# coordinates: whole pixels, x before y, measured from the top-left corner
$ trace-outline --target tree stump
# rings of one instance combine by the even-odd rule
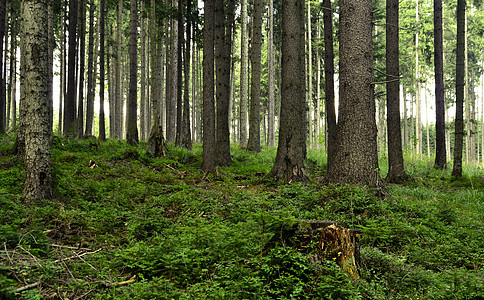
[[[359,240],[360,232],[356,230],[345,228],[336,224],[331,224],[323,229],[321,232],[319,242],[317,246],[318,250],[318,256],[321,261],[329,259],[333,260],[341,267],[343,271],[350,275],[354,280],[359,278],[358,270],[359,260]]]
[[[163,132],[161,126],[153,126],[153,127],[150,134],[147,145],[147,152],[151,154],[154,157],[166,156],[166,149],[165,140],[163,136]]]

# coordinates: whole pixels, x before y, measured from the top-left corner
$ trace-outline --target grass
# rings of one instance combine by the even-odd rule
[[[307,169],[311,183],[286,185],[266,177],[274,161],[275,148],[263,148],[261,153],[253,154],[232,146],[233,164],[214,175],[200,172],[202,147],[196,144],[192,152],[169,145],[168,157],[154,159],[146,153],[144,143],[134,148],[121,141],[108,140],[97,151],[89,149],[89,141],[61,140],[53,145],[52,156],[55,187],[55,201],[44,201],[27,206],[22,203],[23,163],[10,155],[0,155],[0,298],[46,299],[50,297],[90,299],[459,299],[483,299],[484,291],[484,175],[482,170],[466,167],[463,179],[451,179],[450,172],[431,169],[431,159],[406,157],[406,168],[413,179],[409,184],[387,186],[394,199],[380,200],[369,189],[346,186],[323,186],[320,181],[325,172],[325,155],[316,151],[308,151]],[[296,219],[338,220],[362,232],[360,279],[354,282],[332,262],[312,263],[309,255],[278,241],[277,236]],[[7,135],[0,144],[0,154],[12,146],[13,140]],[[35,288],[15,293],[15,289],[40,281]]]

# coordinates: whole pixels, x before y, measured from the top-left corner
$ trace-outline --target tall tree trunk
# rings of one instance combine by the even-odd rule
[[[89,23],[89,30],[88,53],[88,69],[87,73],[88,77],[87,82],[87,97],[86,118],[86,122],[85,135],[92,135],[93,120],[94,114],[94,82],[95,78],[93,78],[94,66],[94,21],[95,5],[94,0],[90,0]]]
[[[247,0],[242,0],[241,5],[241,62],[240,85],[240,128],[240,146],[244,149],[247,145],[247,125],[248,91],[248,29],[247,31],[248,13],[247,11],[248,7]]]
[[[422,136],[421,113],[421,89],[419,63],[419,25],[416,30],[415,41],[415,84],[416,82],[415,91],[416,113],[415,133],[417,143],[416,148],[416,153],[421,155],[422,151]],[[416,0],[416,24],[419,24],[419,0]]]
[[[227,4],[227,10],[225,14],[225,6],[223,0],[216,0],[215,5],[215,54],[216,76],[216,99],[217,103],[216,112],[216,140],[217,164],[221,166],[226,166],[232,162],[230,154],[229,110],[230,104],[230,67],[232,26],[235,6],[233,1],[229,0]]]
[[[308,69],[307,84],[308,88],[307,92],[307,96],[308,102],[307,104],[309,109],[308,112],[309,142],[309,146],[311,149],[314,145],[314,111],[313,92],[313,88],[312,81],[313,77],[312,48],[312,39],[311,16],[311,2],[312,1],[308,0],[307,11],[307,20],[308,50],[307,71]]]
[[[253,33],[251,52],[251,91],[250,104],[249,127],[249,138],[247,148],[249,151],[256,152],[260,152],[260,89],[261,67],[261,55],[262,33],[262,0],[254,0],[254,10],[252,16],[253,20],[252,25],[253,25],[252,29]]]
[[[130,30],[129,53],[130,56],[129,61],[129,92],[127,106],[126,133],[126,139],[128,144],[132,145],[136,145],[139,143],[137,123],[137,84],[138,62],[138,55],[137,51],[138,45],[137,33],[138,23],[138,17],[137,0],[130,0]]]
[[[306,157],[306,125],[304,89],[305,73],[305,60],[304,49],[305,45],[304,36],[304,1],[301,0],[297,1],[283,0],[282,5],[283,9],[282,24],[282,82],[281,97],[280,124],[278,146],[275,163],[271,171],[271,175],[278,179],[283,179],[289,183],[297,181],[306,181],[307,177],[304,170],[304,160]]]
[[[146,122],[146,105],[147,107],[146,98],[146,72],[145,49],[146,43],[145,20],[144,16],[145,12],[145,1],[140,1],[141,9],[140,14],[141,12],[140,27],[140,117],[139,115],[140,123],[140,140],[146,140],[146,127],[147,129]]]
[[[456,106],[455,129],[454,158],[453,165],[452,176],[458,177],[462,177],[462,156],[463,148],[464,126],[463,113],[464,103],[465,77],[465,26],[466,4],[466,0],[457,0],[457,27],[456,72]]]
[[[179,33],[177,36],[177,83],[177,94],[176,101],[177,105],[176,116],[177,116],[176,123],[176,127],[175,144],[178,146],[182,146],[182,127],[183,119],[182,121],[183,113],[183,94],[182,96],[183,88],[183,80],[182,82],[183,74],[183,63],[182,59],[183,55],[184,33],[183,24],[183,0],[178,0],[178,9],[177,32]]]
[[[48,12],[46,0],[39,0],[35,1],[23,0],[21,4],[22,25],[21,52],[23,71],[23,78],[21,82],[24,90],[25,116],[25,181],[22,195],[25,202],[30,203],[34,201],[52,199],[52,180],[50,150],[50,133],[47,93],[48,85],[48,33],[45,29],[48,25]]]
[[[178,81],[178,53],[179,55],[178,46],[178,21],[174,19],[170,21],[172,25],[171,32],[171,42],[170,73],[170,93],[167,97],[167,103],[166,117],[167,127],[167,141],[172,142],[176,142],[176,125],[178,113],[177,110],[177,95],[179,82]],[[172,0],[172,5],[176,6],[176,0]]]
[[[106,141],[105,122],[104,106],[105,78],[105,0],[100,0],[99,5],[100,5],[99,28],[100,35],[99,64],[100,72],[99,70],[100,79],[99,77],[100,89],[99,96],[100,100],[99,123],[99,137],[98,137],[100,141]]]
[[[79,82],[78,95],[78,109],[77,111],[78,115],[76,125],[77,126],[76,133],[77,137],[82,137],[84,132],[83,128],[84,116],[84,87],[85,65],[85,46],[86,24],[86,0],[82,0],[78,3],[80,4],[78,34],[80,38],[79,61],[80,66],[79,77],[78,84]]]
[[[214,51],[215,29],[215,0],[205,0],[204,27],[203,65],[203,118],[202,122],[203,130],[203,142],[202,165],[202,170],[205,172],[214,172],[217,166],[216,151],[215,124],[214,86]]]
[[[467,11],[465,14],[464,45],[464,62],[465,76],[464,83],[465,81],[464,95],[465,115],[464,119],[465,123],[465,156],[467,164],[472,163],[471,156],[472,133],[471,126],[471,103],[469,95],[469,83],[468,60],[468,53],[467,30]]]
[[[122,49],[122,20],[123,0],[119,0],[117,8],[117,23],[116,44],[117,46],[116,51],[116,55],[115,86],[115,108],[114,119],[115,117],[114,126],[114,136],[117,140],[122,138],[122,129],[121,110],[121,106],[123,101],[122,90],[122,58],[123,54]]]
[[[334,160],[334,156],[336,151],[337,127],[336,120],[334,82],[334,61],[333,38],[333,25],[332,23],[333,13],[330,0],[323,0],[323,7],[324,36],[325,52],[324,62],[325,84],[325,93],[326,97],[325,101],[327,141],[328,147],[327,145],[328,156],[327,161],[328,169]]]
[[[445,127],[445,113],[444,90],[443,67],[443,37],[442,14],[442,0],[434,0],[434,58],[435,88],[436,125],[436,154],[434,167],[438,169],[446,169],[447,165],[446,156]]]
[[[60,87],[59,106],[58,129],[58,135],[60,136],[63,131],[63,105],[66,100],[66,90],[67,82],[66,78],[67,76],[66,68],[67,70],[66,63],[66,15],[65,2],[66,1],[62,0],[61,5],[61,28],[60,51],[60,63],[61,67],[60,74]]]
[[[53,104],[53,82],[54,70],[53,72],[54,64],[54,50],[55,46],[54,27],[54,20],[53,3],[48,1],[48,28],[47,26],[48,34],[48,81],[47,94],[48,112],[49,132],[53,135],[53,119],[54,115]],[[5,83],[5,76],[4,81]],[[5,92],[5,90],[2,91]]]
[[[192,9],[192,0],[187,0],[186,27],[186,41],[185,45],[184,66],[184,87],[183,110],[182,139],[182,146],[186,148],[191,150],[192,148],[191,126],[190,123],[190,99],[189,95],[190,81],[190,64],[191,42],[191,31]]]
[[[17,88],[16,90],[17,66],[17,33],[18,29],[17,12],[11,9],[11,36],[10,43],[11,41],[10,54],[10,61],[9,84],[8,92],[10,105],[10,110],[6,110],[9,117],[11,119],[10,128],[15,128],[17,124],[16,119],[16,113],[17,107],[16,103],[17,99],[16,94]]]
[[[0,56],[0,115],[0,134],[5,133],[6,131],[7,117],[6,108],[5,85],[3,84],[4,80],[6,74],[3,72],[4,68],[3,65],[4,61],[3,57],[4,49],[4,45],[3,41],[5,36],[5,31],[6,9],[6,4],[7,6],[6,0],[0,0],[0,53],[3,53]]]
[[[329,183],[342,184],[353,184],[366,185],[379,188],[381,192],[385,193],[383,183],[378,172],[377,137],[377,131],[375,119],[375,111],[374,90],[372,30],[372,0],[340,0],[340,94],[338,116],[336,151],[334,155],[334,161],[329,165],[327,177]]]
[[[268,69],[268,134],[267,145],[272,148],[275,144],[275,78],[274,59],[275,61],[274,52],[274,13],[273,0],[270,0],[269,3],[269,12],[268,10],[269,20],[268,47],[267,53]]]
[[[387,121],[388,143],[388,157],[389,169],[386,181],[393,183],[398,183],[407,179],[404,167],[401,132],[400,111],[400,95],[399,91],[400,87],[399,58],[399,0],[386,0],[386,71],[387,75],[386,79],[387,107]]]
[[[116,127],[115,123],[116,107],[116,84],[117,86],[116,76],[117,60],[115,57],[114,43],[115,43],[114,37],[114,33],[112,27],[110,27],[109,32],[110,32],[109,36],[108,47],[108,54],[106,58],[106,64],[108,67],[108,87],[109,109],[109,137],[114,139],[116,136]]]
[[[69,0],[69,25],[68,30],[69,34],[68,47],[68,58],[67,89],[65,101],[64,103],[63,130],[65,136],[70,136],[74,135],[76,127],[76,80],[75,82],[76,74],[76,55],[77,51],[76,42],[77,17],[78,0]]]

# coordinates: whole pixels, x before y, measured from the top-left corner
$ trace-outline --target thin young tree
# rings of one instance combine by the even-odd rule
[[[304,36],[304,0],[293,1],[289,0],[282,0],[282,8],[282,80],[279,136],[277,153],[275,162],[270,175],[276,178],[285,180],[287,182],[306,181],[307,177],[304,170],[304,160],[306,157],[306,132],[305,89],[305,66],[304,49],[305,45]]]
[[[442,12],[442,0],[434,0],[434,52],[435,87],[436,119],[436,154],[434,167],[438,169],[446,169],[447,165],[446,156],[445,125],[445,113],[444,90],[443,67],[443,35]]]
[[[399,94],[400,84],[399,57],[399,0],[386,0],[386,76],[387,122],[388,144],[388,160],[389,168],[386,180],[392,183],[399,183],[408,179],[404,167],[401,132],[400,111],[400,92]]]
[[[462,177],[462,160],[463,148],[464,126],[463,114],[465,81],[465,24],[466,4],[466,0],[457,0],[457,34],[456,57],[456,106],[455,129],[454,159],[453,164],[452,176],[458,177]]]
[[[203,135],[202,140],[203,144],[202,163],[202,170],[205,172],[214,172],[217,166],[216,151],[215,124],[214,82],[214,56],[215,26],[214,22],[215,16],[215,0],[204,0],[204,25],[203,34],[204,38],[203,53],[203,106],[202,125]]]
[[[252,26],[253,33],[251,47],[251,91],[249,117],[249,137],[247,147],[248,150],[254,152],[260,152],[260,90],[261,84],[260,80],[261,76],[261,55],[262,33],[262,0],[253,0],[254,10],[252,16],[253,19]]]
[[[63,130],[64,136],[70,136],[74,135],[76,127],[76,79],[76,60],[77,46],[76,40],[77,36],[76,32],[78,15],[77,17],[78,1],[76,0],[69,0],[69,20],[68,33],[69,33],[68,44],[67,88],[65,102],[64,100]]]
[[[34,201],[52,198],[52,179],[50,149],[50,132],[47,95],[48,71],[48,33],[45,29],[48,25],[48,9],[47,0],[22,0],[21,5],[21,59],[22,73],[21,82],[23,93],[22,92],[25,112],[24,119],[25,129],[24,133],[25,139],[25,181],[22,195],[25,202],[30,203]]]
[[[340,29],[339,33],[340,47],[340,91],[337,132],[336,149],[333,162],[329,166],[327,176],[327,182],[337,184],[349,184],[366,185],[379,188],[384,193],[384,186],[378,171],[377,138],[377,130],[375,118],[373,59],[372,28],[372,0],[340,0]]]
[[[133,145],[137,145],[139,142],[137,122],[137,88],[138,58],[138,54],[137,50],[138,46],[137,32],[138,22],[138,17],[137,0],[130,0],[130,24],[129,57],[129,92],[127,106],[127,110],[126,139],[128,144]]]

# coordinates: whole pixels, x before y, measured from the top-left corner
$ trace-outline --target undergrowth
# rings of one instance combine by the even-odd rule
[[[263,148],[261,153],[252,154],[236,146],[232,147],[233,164],[211,175],[200,172],[202,147],[196,144],[191,152],[168,144],[168,157],[152,158],[145,150],[145,142],[134,148],[121,141],[108,140],[96,150],[89,148],[89,141],[58,139],[52,146],[53,177],[55,182],[55,199],[26,206],[22,201],[23,163],[5,151],[13,144],[13,139],[4,138],[0,147],[0,213],[0,298],[47,299],[53,298],[106,299],[481,299],[484,294],[484,178],[482,170],[467,168],[462,179],[451,178],[450,171],[435,171],[428,160],[406,157],[406,169],[413,179],[404,185],[387,185],[393,198],[381,200],[370,189],[347,186],[325,186],[320,183],[325,171],[325,154],[309,150],[306,166],[311,181],[307,184],[286,185],[267,177],[275,156],[275,148]],[[333,262],[314,263],[308,255],[273,239],[295,219],[335,220],[362,232],[361,247],[360,279],[354,282]],[[17,292],[17,288],[38,282],[34,288]]]

